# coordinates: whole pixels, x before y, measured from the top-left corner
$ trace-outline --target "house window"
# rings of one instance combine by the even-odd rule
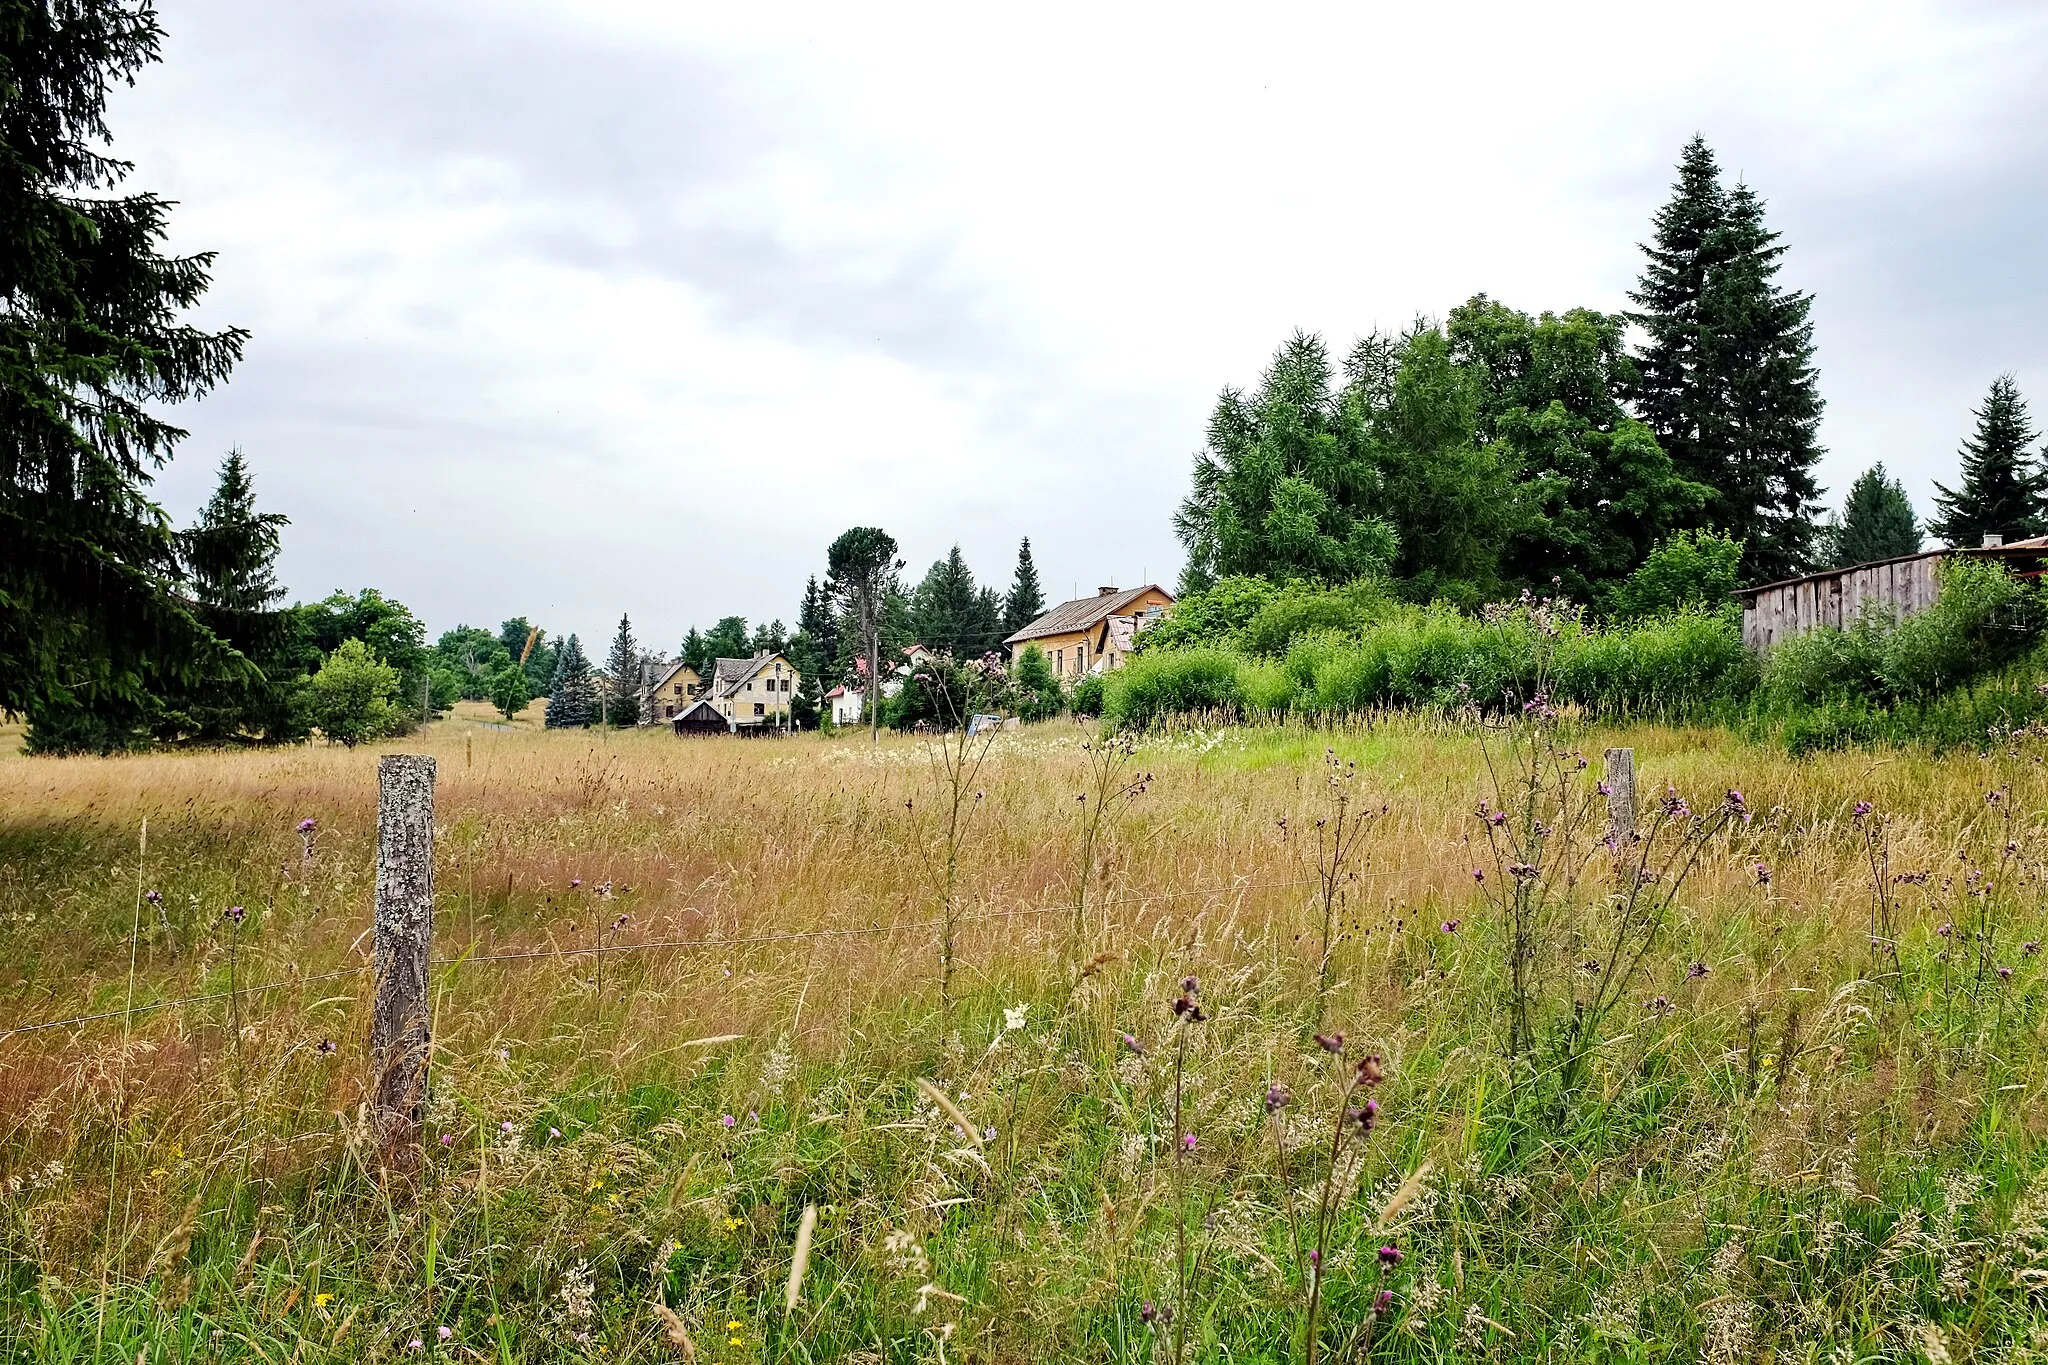
[[[1055,675],[1064,671],[1064,650],[1055,650],[1053,655],[1054,663],[1054,669]]]
[[[781,690],[786,693],[791,690],[792,678],[784,678],[782,682],[782,686]]]
[[[746,689],[750,694],[754,689],[751,681],[746,684]]]
[[[1086,647],[1085,643],[1076,646],[1076,673],[1080,674],[1086,671]]]
[[[684,685],[679,682],[674,685],[674,694],[679,697],[684,694]]]
[[[757,717],[765,716],[765,704],[757,702],[753,706],[753,714]]]

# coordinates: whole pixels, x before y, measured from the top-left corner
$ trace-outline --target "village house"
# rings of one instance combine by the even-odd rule
[[[853,684],[836,686],[825,694],[825,701],[833,726],[859,725],[865,718],[865,694],[863,682],[857,681]],[[932,651],[921,644],[913,644],[902,649],[903,658],[891,668],[882,685],[882,695],[887,698],[896,696],[916,669],[935,656]],[[864,676],[865,659],[856,659],[856,668]]]
[[[672,720],[678,713],[688,708],[702,690],[702,679],[696,670],[680,659],[655,671],[640,695],[640,724],[649,725]]]
[[[1099,587],[1096,596],[1072,600],[1055,607],[1003,641],[1013,666],[1026,645],[1036,645],[1046,655],[1055,675],[1065,682],[1118,669],[1129,659],[1138,634],[1163,618],[1175,602],[1174,596],[1155,584],[1133,589]]]
[[[705,697],[735,731],[789,728],[791,702],[800,675],[783,653],[764,650],[747,659],[716,659]]]

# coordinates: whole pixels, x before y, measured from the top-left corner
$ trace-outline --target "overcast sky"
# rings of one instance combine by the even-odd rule
[[[170,0],[165,60],[114,103],[115,148],[138,164],[132,184],[178,199],[172,247],[220,253],[204,320],[251,329],[247,358],[226,388],[183,414],[193,436],[157,488],[181,522],[202,502],[226,447],[245,450],[267,507],[291,515],[282,570],[295,597],[375,585],[415,608],[433,631],[525,613],[555,631],[605,637],[625,610],[653,648],[727,613],[790,619],[832,536],[853,523],[887,527],[917,573],[957,540],[984,581],[1007,584],[1019,537],[1030,536],[1050,597],[1178,574],[1170,517],[1218,388],[1251,382],[1291,328],[1322,331],[1335,346],[1485,291],[1522,309],[1621,308],[1681,144],[1697,129],[1763,196],[1788,245],[1787,282],[1814,292],[1831,497],[1878,459],[1902,476],[1922,512],[1992,376],[2009,369],[2048,416],[2048,4],[1839,3],[1059,7],[366,3]]]

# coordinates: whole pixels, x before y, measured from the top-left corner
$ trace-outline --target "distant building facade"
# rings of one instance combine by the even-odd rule
[[[1131,589],[1101,587],[1094,596],[1061,603],[1003,641],[1013,665],[1026,645],[1037,645],[1051,663],[1054,674],[1067,683],[1122,667],[1134,649],[1138,635],[1168,614],[1176,599],[1157,584]]]

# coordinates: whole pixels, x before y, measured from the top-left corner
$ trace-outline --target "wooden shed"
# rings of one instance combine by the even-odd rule
[[[730,720],[720,712],[707,694],[669,718],[675,734],[679,736],[730,734],[735,728]]]
[[[1948,557],[1997,558],[2023,576],[2038,576],[2048,559],[2048,536],[2026,540],[1964,549],[1945,548],[1828,571],[1739,590],[1736,595],[1742,606],[1742,633],[1745,646],[1757,652],[1821,626],[1844,628],[1855,624],[1868,609],[1903,618],[1930,607],[1939,595],[1939,564]]]

